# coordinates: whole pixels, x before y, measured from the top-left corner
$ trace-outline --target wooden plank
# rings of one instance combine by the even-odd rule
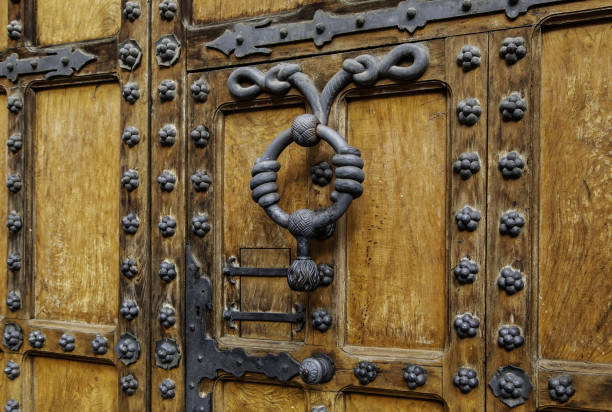
[[[344,408],[345,412],[401,412],[405,411],[416,412],[441,412],[445,410],[443,404],[432,400],[414,399],[396,397],[371,394],[365,394],[354,392],[344,394],[345,403]]]
[[[119,30],[121,22],[121,0],[55,0],[51,1],[36,1],[36,24],[38,39],[38,44],[43,45],[61,44],[109,37],[116,34]],[[146,19],[145,14],[141,18]]]
[[[2,24],[2,28],[9,24],[8,13],[9,3],[5,4],[7,5],[2,5],[2,7],[0,7],[0,23]],[[0,50],[4,50],[7,46],[8,42],[8,31],[4,30],[0,34]]]
[[[612,321],[609,308],[612,297],[612,284],[610,251],[612,247],[612,172],[612,142],[610,138],[612,102],[608,69],[612,61],[610,54],[605,52],[612,35],[609,22],[557,29],[544,32],[542,36],[542,87],[540,104],[541,110],[540,171],[538,268],[539,274],[539,327],[538,332],[541,356],[548,359],[612,363]],[[559,330],[573,331],[560,339]]]
[[[120,89],[115,83],[38,91],[36,100],[35,175],[35,216],[36,318],[85,322],[111,325],[117,321],[118,295],[116,285],[116,271],[119,266],[119,194],[117,187],[119,180],[119,121]]]
[[[293,10],[307,4],[315,3],[315,0],[286,0],[282,1],[274,0],[264,0],[256,2],[246,2],[242,0],[192,0],[192,5],[193,19],[194,23],[215,23],[238,18],[252,17],[262,15],[268,15],[280,12]]]
[[[5,222],[8,214],[8,188],[3,184],[0,190],[0,222]],[[4,299],[6,298],[7,290],[7,285],[9,272],[6,265],[2,265],[0,268],[0,296]],[[5,147],[0,152],[0,170],[8,172],[8,167],[7,158],[11,152]],[[8,242],[6,233],[0,236],[0,257],[5,260],[9,253],[7,247]],[[0,130],[7,131],[4,133],[11,133],[8,129],[8,110],[0,110]],[[7,95],[5,94],[0,94],[0,107],[6,107]],[[5,316],[8,311],[6,305],[0,305],[0,317]]]
[[[222,412],[241,412],[255,410],[275,411],[279,412],[292,411],[306,412],[306,408],[307,404],[305,394],[301,389],[287,386],[271,385],[235,382],[223,382],[223,398],[222,402],[216,402],[215,405],[222,405]]]
[[[447,177],[446,98],[442,91],[432,91],[386,97],[359,99],[348,103],[348,138],[351,144],[360,149],[365,160],[364,170],[366,177],[364,193],[349,209],[347,224],[347,322],[346,343],[354,345],[419,349],[439,349],[444,347],[446,334],[446,187]]]

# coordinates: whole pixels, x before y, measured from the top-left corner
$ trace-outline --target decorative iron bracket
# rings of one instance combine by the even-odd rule
[[[295,304],[295,312],[291,313],[261,312],[241,312],[236,309],[236,303],[232,303],[223,313],[223,318],[227,321],[228,325],[231,329],[238,329],[234,322],[237,321],[250,321],[273,322],[278,322],[295,323],[297,326],[296,332],[300,332],[303,328],[305,324],[305,319],[303,306],[299,304]]]
[[[19,59],[16,53],[11,54],[7,59],[0,63],[0,77],[5,77],[11,81],[16,82],[20,75],[45,73],[45,78],[49,79],[62,76],[71,76],[74,72],[78,72],[88,63],[98,58],[79,49],[71,51],[71,47],[66,47],[61,49],[47,51],[48,56]]]
[[[413,34],[417,28],[423,28],[428,22],[504,11],[508,18],[513,19],[524,13],[531,7],[561,2],[566,0],[488,0],[484,1],[458,0],[405,0],[394,7],[347,15],[334,15],[321,10],[316,11],[312,20],[285,24],[270,25],[272,20],[268,18],[253,24],[237,23],[233,31],[227,30],[220,36],[205,46],[216,49],[229,56],[233,52],[238,59],[253,54],[271,54],[272,50],[265,46],[270,46],[308,40],[312,40],[319,47],[329,42],[338,35],[377,30],[395,27]]]
[[[287,268],[267,268],[245,267],[238,266],[237,258],[233,256],[228,259],[227,265],[223,269],[223,275],[227,277],[229,283],[235,286],[236,282],[233,277],[237,276],[238,277],[246,276],[251,277],[287,277]]]

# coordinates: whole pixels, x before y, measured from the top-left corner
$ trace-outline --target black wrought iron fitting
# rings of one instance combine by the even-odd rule
[[[12,153],[16,153],[20,151],[23,145],[22,137],[21,134],[12,134],[7,140],[7,144],[6,142],[7,147]]]
[[[312,324],[315,329],[321,332],[325,332],[331,327],[333,318],[326,309],[319,309],[312,312]]]
[[[19,325],[15,323],[9,322],[5,324],[3,332],[2,343],[7,350],[15,351],[19,350],[23,342],[23,331]]]
[[[319,285],[322,286],[330,286],[333,281],[334,275],[334,271],[333,267],[327,264],[323,263],[322,263],[318,265],[319,277]]]
[[[7,258],[7,266],[9,270],[15,272],[15,271],[19,271],[21,268],[21,262],[22,260],[20,255],[16,253],[11,253]]]
[[[474,209],[469,206],[466,206],[456,213],[455,218],[459,231],[468,231],[472,232],[476,230],[481,219],[481,213]]]
[[[172,101],[176,96],[176,82],[170,79],[166,79],[161,81],[160,85],[158,87],[159,97],[162,102]]]
[[[163,327],[167,329],[175,325],[176,321],[176,314],[174,308],[168,305],[164,305],[160,310],[158,316],[158,320]]]
[[[103,355],[107,353],[108,347],[108,339],[100,335],[96,335],[96,337],[92,340],[91,344],[92,350],[95,355]]]
[[[119,312],[126,320],[130,321],[134,319],[138,316],[139,312],[139,309],[135,301],[129,299],[124,301],[123,302],[119,311]]]
[[[524,338],[521,334],[520,329],[516,326],[504,326],[498,330],[498,346],[503,348],[508,352],[520,347],[524,344]]]
[[[511,408],[524,404],[529,397],[532,387],[528,374],[522,369],[513,365],[509,365],[498,369],[489,382],[489,386],[496,397],[504,404]]]
[[[507,235],[513,237],[517,237],[520,233],[522,228],[526,222],[525,217],[521,214],[514,210],[510,210],[502,214],[500,221],[499,232],[503,235]]]
[[[140,140],[140,136],[139,131],[136,127],[131,126],[126,126],[122,135],[122,140],[125,144],[131,148],[138,144]]]
[[[238,310],[236,303],[233,302],[228,305],[223,314],[223,318],[227,323],[229,328],[233,329],[237,329],[236,321],[248,321],[271,322],[283,322],[296,324],[297,326],[295,332],[301,332],[305,324],[305,316],[303,306],[299,304],[294,304],[294,311],[289,313],[267,312],[242,312]]]
[[[453,170],[455,173],[460,175],[463,180],[467,180],[472,176],[480,171],[481,167],[481,163],[478,154],[475,152],[468,153],[464,152],[459,155],[458,159],[453,165]]]
[[[208,128],[202,125],[198,125],[195,129],[191,131],[190,135],[194,143],[197,148],[203,148],[207,146],[209,141],[210,135]]]
[[[469,312],[459,315],[455,318],[454,325],[457,335],[461,338],[471,338],[477,335],[480,323],[479,319]]]
[[[114,348],[117,356],[122,363],[127,366],[136,362],[140,355],[140,345],[136,337],[128,332],[121,335]]]
[[[178,61],[180,54],[181,48],[181,44],[177,37],[173,34],[168,34],[163,36],[155,42],[156,58],[158,65],[162,66],[169,67],[173,65]]]
[[[330,381],[335,373],[335,365],[332,359],[328,355],[321,353],[317,353],[308,358],[304,359],[299,366],[299,375],[304,382],[310,385],[316,385],[325,383]]]
[[[16,20],[12,20],[7,26],[8,37],[12,40],[19,40],[21,37],[23,28],[20,22]]]
[[[17,400],[13,399],[9,399],[4,406],[4,408],[5,412],[19,412],[19,403]]]
[[[479,384],[478,376],[476,370],[465,367],[461,367],[458,371],[453,380],[454,385],[459,388],[462,393],[466,394],[470,392],[471,390],[476,388]]]
[[[121,389],[126,395],[130,396],[134,394],[137,390],[139,384],[137,379],[133,374],[129,374],[120,378],[120,385]]]
[[[158,275],[164,282],[168,283],[175,279],[177,275],[176,268],[174,263],[166,259],[166,260],[162,261],[159,268]]]
[[[160,189],[165,192],[172,192],[176,183],[176,175],[172,172],[168,170],[163,170],[161,174],[157,177],[157,181],[160,186]]]
[[[30,333],[28,337],[28,341],[31,347],[37,349],[39,349],[43,347],[45,343],[46,339],[45,335],[39,330],[35,330]]]
[[[162,381],[162,382],[159,387],[160,392],[160,396],[164,399],[173,399],[175,396],[176,383],[171,379],[167,378]]]
[[[204,213],[198,213],[192,217],[192,224],[191,229],[192,233],[199,237],[204,237],[211,230],[211,226],[208,219],[208,215]]]
[[[505,59],[507,65],[513,65],[519,60],[526,56],[527,50],[525,45],[525,41],[523,37],[508,37],[503,40],[502,45],[499,52],[501,58]]]
[[[481,53],[479,48],[474,46],[468,45],[464,45],[458,55],[456,59],[457,63],[463,69],[464,73],[477,68],[481,65]]]
[[[133,104],[140,98],[140,92],[138,84],[134,82],[129,82],[131,83],[128,83],[123,87],[122,94],[124,98],[128,103]]]
[[[265,74],[252,67],[239,68],[229,76],[228,85],[231,94],[239,99],[252,99],[264,91],[276,95],[285,95],[293,86],[302,91],[314,113],[297,116],[293,121],[291,127],[283,131],[274,139],[254,165],[250,185],[253,200],[261,206],[272,220],[289,231],[297,240],[297,257],[290,265],[287,276],[289,287],[297,291],[313,291],[319,284],[319,272],[316,264],[310,257],[310,240],[324,234],[328,235],[332,224],[345,213],[352,201],[363,193],[362,183],[365,178],[360,150],[348,145],[345,139],[326,125],[332,104],[340,91],[352,82],[361,85],[372,85],[380,78],[389,78],[399,80],[412,80],[421,76],[429,66],[428,48],[413,44],[403,44],[395,48],[381,60],[371,55],[363,55],[345,61],[341,70],[333,76],[320,94],[311,79],[302,72],[299,65],[282,63],[273,67]],[[331,160],[336,169],[335,190],[331,193],[332,206],[326,209],[318,210],[300,209],[288,215],[278,204],[280,197],[276,180],[280,164],[277,160],[284,149],[294,142],[303,147],[315,146],[321,139],[329,143],[337,154]],[[398,64],[412,58],[412,64],[406,67]]]
[[[458,265],[454,268],[453,272],[455,277],[459,284],[463,285],[468,284],[474,283],[474,282],[479,271],[479,267],[476,262],[465,257],[460,260]]]
[[[121,184],[123,188],[125,188],[128,192],[132,192],[134,190],[139,187],[139,175],[137,170],[133,169],[129,169],[123,173],[121,180]]]
[[[18,175],[9,175],[6,181],[6,185],[10,192],[15,193],[19,192],[21,190],[22,186],[22,180],[20,176]]]
[[[75,347],[75,336],[71,334],[65,333],[63,334],[62,334],[58,342],[58,344],[63,351],[66,352],[70,352],[74,351]]]
[[[155,358],[155,362],[158,367],[168,370],[178,367],[181,358],[181,354],[180,349],[174,339],[166,338],[161,339],[156,342]]]
[[[441,0],[434,2],[415,0],[404,0],[394,7],[353,14],[336,15],[320,10],[316,11],[312,20],[293,23],[271,24],[272,20],[267,18],[251,24],[237,23],[232,30],[227,30],[220,36],[205,45],[222,52],[228,56],[234,53],[239,58],[255,54],[271,54],[272,46],[308,40],[312,40],[318,48],[331,41],[335,37],[339,35],[385,29],[395,27],[399,30],[414,33],[417,28],[422,28],[429,22],[476,15],[504,12],[508,18],[513,19],[526,12],[531,7],[560,2],[564,0],[523,0],[519,1],[505,0],[474,1],[464,0]]]
[[[235,286],[236,282],[233,276],[240,277],[244,276],[255,277],[287,277],[287,268],[270,268],[248,267],[240,267],[238,260],[235,256],[230,256],[223,270],[223,275],[226,276],[229,283]]]
[[[175,233],[177,225],[176,220],[171,216],[163,216],[158,224],[158,227],[163,237],[172,237]]]
[[[354,375],[358,378],[360,385],[366,385],[372,382],[376,379],[377,375],[381,370],[372,362],[365,361],[361,361],[354,369]]]
[[[135,69],[139,64],[141,60],[142,56],[142,50],[140,46],[137,41],[133,39],[129,39],[122,42],[118,44],[118,51],[119,63],[120,67],[126,70],[131,71]]]
[[[14,312],[20,310],[22,306],[21,299],[20,295],[15,291],[10,291],[7,295],[6,301],[6,305],[10,311]]]
[[[141,10],[140,6],[138,2],[128,1],[127,1],[123,10],[123,14],[125,18],[129,20],[131,22],[133,22],[138,19],[141,15]]]
[[[323,187],[328,185],[331,181],[333,177],[333,171],[329,163],[323,161],[314,165],[311,169],[312,179],[313,183],[319,186]]]
[[[9,80],[15,83],[21,75],[40,74],[44,73],[46,79],[70,76],[76,72],[80,71],[86,64],[97,59],[96,56],[86,53],[79,49],[72,49],[69,47],[59,49],[47,50],[45,56],[23,59],[19,59],[16,53],[9,55],[4,61],[0,62],[0,77],[5,77]]]
[[[20,370],[19,365],[15,362],[11,360],[9,360],[6,365],[4,369],[4,373],[6,374],[9,380],[14,380],[20,376]]]
[[[312,406],[311,412],[329,412],[328,408],[325,406],[314,406],[313,408]]]
[[[523,289],[525,285],[522,274],[519,270],[515,270],[509,266],[505,266],[500,272],[497,282],[499,288],[505,291],[508,295],[512,295]]]
[[[460,124],[467,126],[471,126],[475,125],[478,121],[482,113],[482,108],[478,99],[474,98],[468,98],[459,102],[456,110],[458,118]]]
[[[121,263],[120,272],[121,270],[122,275],[129,279],[133,279],[138,273],[138,267],[137,263],[135,259],[131,257],[129,257],[124,259]]]
[[[20,97],[18,96],[8,96],[7,101],[7,107],[10,112],[14,114],[18,114],[23,108],[23,103]]]
[[[170,21],[173,20],[178,10],[178,7],[176,2],[172,0],[162,0],[158,5],[159,13],[162,20]]]
[[[572,378],[570,375],[561,375],[559,376],[549,377],[548,382],[548,389],[550,398],[560,403],[564,403],[568,401],[575,393],[575,389],[573,385]]]
[[[190,87],[191,95],[194,100],[199,103],[204,103],[207,101],[210,90],[210,86],[206,80],[202,79],[198,79],[198,80],[192,83]]]
[[[206,170],[198,170],[191,176],[191,180],[193,185],[194,190],[197,192],[206,192],[209,188],[212,183],[212,180],[208,174]]]
[[[504,179],[517,179],[522,176],[525,163],[521,156],[515,151],[511,151],[513,152],[508,153],[500,158],[498,164],[498,168],[501,172]]]
[[[133,213],[129,213],[129,214],[123,217],[121,221],[123,231],[129,234],[135,234],[137,231],[139,227],[139,220],[137,216]]]
[[[8,217],[6,225],[10,232],[15,233],[19,232],[21,230],[22,226],[22,220],[21,216],[17,213],[13,211],[11,211]]]
[[[413,364],[409,364],[404,368],[402,370],[403,374],[403,378],[406,383],[410,389],[414,390],[418,387],[424,386],[426,382],[426,369],[421,366]]]
[[[162,147],[171,147],[176,141],[177,131],[175,125],[169,124],[164,126],[158,131],[159,141]]]
[[[518,121],[522,119],[526,110],[527,110],[527,106],[524,100],[519,92],[512,92],[509,96],[504,98],[500,104],[500,111],[502,115],[504,121]]]

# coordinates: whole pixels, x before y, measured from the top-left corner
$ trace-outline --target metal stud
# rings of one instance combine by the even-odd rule
[[[136,362],[140,355],[140,345],[138,341],[134,335],[128,332],[121,335],[115,347],[115,351],[118,357],[123,364],[127,366]]]
[[[406,11],[406,15],[407,19],[411,20],[415,18],[417,13],[417,12],[416,8],[412,7],[409,7]]]
[[[126,320],[130,321],[134,319],[138,316],[139,312],[139,309],[135,301],[131,300],[128,299],[123,302],[119,311],[119,312]]]
[[[459,369],[453,380],[454,385],[458,387],[462,393],[466,394],[479,385],[479,382],[476,370],[464,367]]]
[[[311,168],[312,181],[317,185],[323,187],[329,184],[333,177],[333,171],[329,163],[323,161],[318,163]]]
[[[508,153],[500,158],[498,164],[498,168],[502,174],[504,179],[517,179],[521,177],[525,166],[525,162],[520,155],[515,151],[511,151],[513,152]]]
[[[74,351],[75,347],[75,336],[67,333],[63,333],[65,334],[62,334],[58,343],[61,349],[65,352],[70,352]]]
[[[159,387],[161,397],[164,399],[171,399],[175,397],[175,392],[176,386],[175,382],[171,379],[166,378],[162,382]]]
[[[454,322],[454,327],[458,336],[463,339],[464,338],[469,338],[474,337],[477,335],[480,322],[478,318],[477,318],[469,312],[465,313],[457,316]]]
[[[319,353],[305,359],[300,363],[298,372],[302,380],[309,385],[314,385],[328,382],[332,379],[336,369],[333,360],[325,354]],[[281,371],[285,374],[288,370],[288,365],[284,364],[279,365]]]
[[[474,261],[464,257],[460,261],[458,265],[454,268],[453,273],[459,284],[463,285],[468,284],[474,283],[479,270],[478,264]]]
[[[498,330],[498,346],[503,348],[509,352],[523,345],[525,340],[521,333],[520,329],[516,326],[504,326]]]
[[[45,343],[46,339],[45,335],[39,330],[35,330],[30,333],[28,337],[28,341],[31,347],[37,349],[39,349],[43,347]]]
[[[140,98],[140,93],[138,84],[134,82],[129,82],[131,83],[128,83],[123,87],[122,94],[124,98],[128,103],[133,104]]]
[[[15,193],[19,192],[21,190],[22,186],[22,180],[20,176],[18,175],[9,175],[7,178],[6,185],[10,192]]]
[[[559,375],[561,376],[549,377],[548,382],[548,389],[550,398],[560,403],[564,403],[568,401],[572,397],[575,392],[575,389],[573,385],[572,379],[570,375]]]
[[[326,309],[319,309],[312,312],[312,324],[314,328],[321,332],[325,332],[331,327],[332,323],[332,317]]]
[[[169,79],[164,79],[158,87],[159,97],[162,102],[172,101],[176,96],[176,82]]]
[[[11,253],[7,258],[7,266],[10,271],[17,271],[21,269],[21,257],[19,254],[15,253]]]
[[[211,230],[211,226],[208,221],[208,214],[197,213],[199,214],[194,215],[192,219],[192,225],[191,230],[195,235],[199,237],[203,237]]]
[[[158,270],[158,275],[164,282],[168,283],[175,279],[177,275],[176,268],[174,263],[168,260],[161,261],[159,272]]]
[[[171,147],[176,141],[177,131],[174,125],[170,124],[164,126],[160,129],[158,133],[159,139],[161,146],[166,147]]]
[[[15,323],[6,323],[4,329],[3,333],[2,344],[8,349],[12,351],[17,351],[21,346],[23,342],[23,331],[19,325]]]
[[[203,148],[207,146],[209,141],[210,135],[209,129],[202,125],[198,125],[195,129],[191,131],[190,135],[194,143],[197,148]]]
[[[127,126],[124,130],[122,137],[123,142],[131,148],[138,144],[140,140],[140,136],[139,131],[136,127],[131,126]]]
[[[207,101],[210,90],[210,85],[203,79],[199,79],[192,83],[190,87],[191,95],[194,100],[199,103],[203,103]]]
[[[23,108],[23,103],[20,97],[18,96],[8,96],[7,101],[7,107],[10,112],[14,114],[18,114]]]
[[[16,292],[15,291],[11,291],[7,294],[6,303],[6,304],[9,310],[13,312],[20,310],[22,306],[20,295]]]
[[[482,108],[478,99],[474,98],[468,98],[458,103],[456,110],[458,117],[459,123],[466,126],[472,126],[476,124],[480,118],[482,112]]]
[[[120,385],[121,389],[126,395],[130,396],[134,394],[138,388],[138,381],[134,375],[133,374],[129,374],[120,378]]]
[[[481,65],[481,54],[480,49],[474,46],[468,45],[464,45],[461,50],[456,59],[458,65],[461,66],[464,72],[467,72],[476,68]]]
[[[361,361],[354,369],[354,374],[358,379],[361,385],[366,385],[372,382],[376,379],[377,375],[381,370],[372,362],[365,361]]]
[[[197,192],[206,192],[209,188],[212,183],[211,178],[205,170],[199,170],[191,176],[191,180],[193,185],[194,190]]]
[[[472,5],[472,1],[470,0],[463,0],[462,5],[462,10],[465,12],[469,11],[471,9]]]
[[[175,340],[168,338],[164,338],[156,342],[155,358],[155,362],[157,366],[163,369],[169,370],[177,367],[181,358],[180,350]]]
[[[513,92],[507,97],[503,99],[499,107],[504,121],[518,121],[522,119],[527,108],[526,104],[524,100],[519,92]]]
[[[472,232],[476,230],[481,219],[481,213],[478,211],[468,206],[466,206],[457,212],[455,218],[459,231],[468,231]]]
[[[19,365],[15,362],[11,360],[10,359],[7,363],[5,369],[4,367],[4,372],[7,376],[9,380],[14,380],[18,377],[20,376],[20,370]]]
[[[525,217],[521,214],[514,210],[510,210],[502,214],[500,221],[499,232],[503,235],[507,235],[513,237],[517,237],[520,233],[522,228],[526,222]]]
[[[141,11],[140,6],[137,2],[129,1],[127,1],[123,10],[123,14],[129,21],[133,22],[138,19],[141,15]]]
[[[173,65],[178,61],[180,54],[181,49],[181,45],[177,37],[173,34],[169,34],[163,36],[155,42],[156,57],[157,63],[161,66],[169,67]]]
[[[9,399],[5,405],[4,404],[4,408],[5,412],[19,412],[19,403],[17,400],[13,399]]]
[[[129,214],[123,217],[121,221],[122,225],[122,229],[127,233],[130,234],[135,234],[137,231],[139,227],[139,220],[137,216],[133,213],[129,213]]]
[[[503,40],[501,48],[499,53],[501,58],[505,59],[507,65],[513,65],[519,60],[526,56],[527,50],[525,46],[525,41],[523,37],[508,37]]]
[[[136,189],[139,185],[139,175],[137,170],[131,169],[126,171],[125,171],[121,179],[121,183],[122,187],[126,189],[129,193]]]
[[[317,266],[319,273],[319,285],[324,286],[329,286],[333,281],[334,275],[334,271],[333,267],[327,264],[323,263],[322,263]]]
[[[158,320],[163,327],[167,329],[175,325],[176,321],[176,314],[174,308],[168,306],[164,306],[159,310]]]
[[[118,54],[120,67],[129,71],[134,70],[139,64],[141,60],[142,56],[142,50],[140,46],[137,41],[133,39],[129,39],[118,44]]]
[[[163,237],[170,237],[174,235],[176,230],[176,225],[177,227],[176,220],[171,216],[163,216],[160,221],[158,225],[159,230]]]
[[[91,344],[93,353],[96,355],[103,355],[107,353],[108,347],[108,339],[100,335],[96,335],[96,337],[92,340]]]
[[[178,7],[176,2],[172,0],[163,0],[158,6],[160,17],[164,20],[169,21],[173,20],[178,10]]]
[[[418,387],[424,386],[426,382],[426,371],[423,367],[413,364],[409,364],[404,368],[402,370],[403,374],[403,378],[406,383],[410,389],[414,390]]]
[[[512,295],[523,289],[525,285],[521,272],[516,270],[509,266],[505,266],[501,271],[497,281],[498,287],[503,290],[509,295]]]
[[[8,216],[6,225],[10,232],[15,233],[19,232],[21,230],[22,226],[22,220],[20,215],[13,211]]]
[[[127,258],[122,261],[120,270],[122,274],[123,275],[127,278],[130,279],[134,278],[138,273],[138,267],[135,259],[130,257],[128,258]]]
[[[176,175],[170,171],[164,169],[161,174],[157,177],[157,181],[160,186],[160,189],[165,192],[172,192],[176,183]]]
[[[22,138],[21,134],[14,134],[9,137],[6,144],[8,148],[12,153],[16,153],[20,151],[23,145]]]
[[[13,40],[19,40],[21,37],[23,28],[20,22],[16,20],[12,20],[7,26],[8,37]]]
[[[532,387],[528,374],[523,369],[509,365],[498,369],[489,382],[489,386],[496,397],[507,406],[511,408],[518,406],[524,403],[529,397]]]

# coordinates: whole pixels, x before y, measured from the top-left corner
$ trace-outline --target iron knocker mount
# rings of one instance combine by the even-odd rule
[[[363,193],[362,183],[365,178],[360,150],[349,145],[339,133],[326,125],[333,102],[340,91],[353,82],[361,86],[371,86],[383,77],[398,80],[412,80],[421,76],[429,65],[429,50],[421,45],[405,44],[395,48],[381,60],[371,55],[361,55],[343,62],[342,69],[335,74],[320,93],[308,76],[302,73],[299,65],[282,63],[271,68],[266,74],[252,67],[239,68],[229,76],[228,86],[232,95],[240,99],[251,99],[263,92],[284,96],[293,86],[299,90],[307,100],[313,113],[297,116],[290,127],[277,135],[254,165],[250,185],[253,200],[257,202],[274,222],[287,229],[297,239],[297,256],[288,269],[287,278],[290,288],[297,291],[313,291],[320,283],[320,275],[317,265],[310,256],[310,240],[314,238],[325,239],[333,234],[335,222],[346,212],[352,201]],[[321,141],[327,142],[336,152],[332,160],[335,170],[334,190],[330,196],[332,204],[329,208],[319,210],[301,209],[288,214],[278,204],[280,197],[277,183],[277,174],[281,166],[277,159],[284,149],[294,142],[303,147],[312,147]],[[412,60],[410,66],[399,66],[403,61]]]

